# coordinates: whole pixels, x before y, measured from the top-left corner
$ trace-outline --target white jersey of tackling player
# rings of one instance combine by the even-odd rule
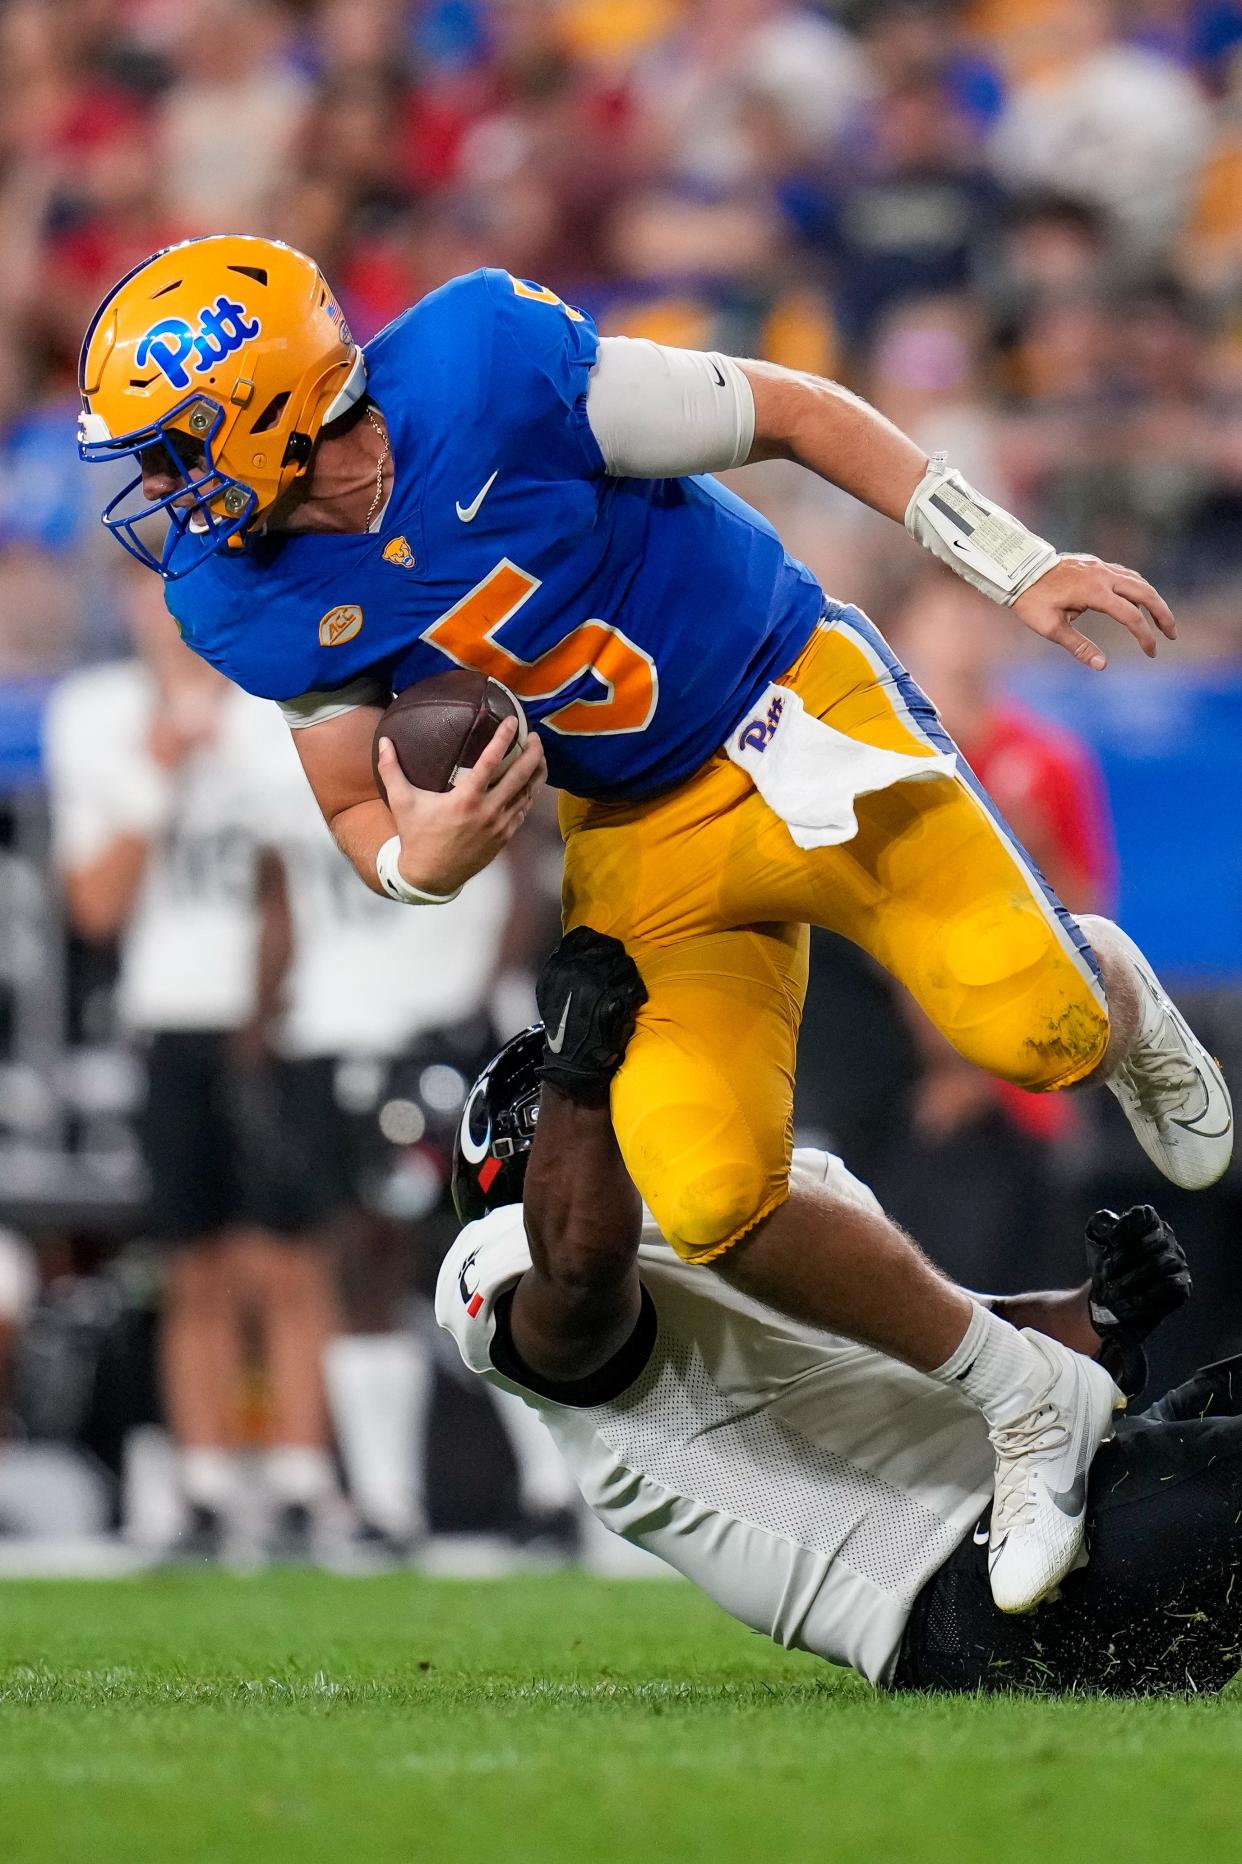
[[[491,1363],[495,1303],[531,1265],[520,1207],[511,1205],[467,1226],[443,1261],[435,1310],[472,1372],[521,1396],[543,1418],[595,1515],[609,1528],[678,1569],[738,1619],[781,1643],[851,1667],[877,1684],[889,1681],[913,1601],[922,1586],[969,1533],[992,1498],[994,1458],[980,1413],[963,1396],[868,1348],[798,1325],[731,1289],[710,1271],[681,1262],[645,1218],[638,1266],[658,1321],[654,1347],[645,1368],[620,1396],[589,1408],[568,1408],[510,1382]],[[803,1151],[794,1155],[794,1177],[830,1184],[837,1193],[878,1210],[873,1194],[829,1154]]]

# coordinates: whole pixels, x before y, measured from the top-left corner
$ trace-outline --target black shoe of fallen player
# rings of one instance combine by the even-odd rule
[[[571,1099],[591,1102],[605,1093],[620,1064],[647,992],[637,968],[619,940],[581,926],[565,936],[543,966],[536,983],[536,998],[546,1037],[540,1078]]]

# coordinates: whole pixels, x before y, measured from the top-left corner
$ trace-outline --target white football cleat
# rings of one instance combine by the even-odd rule
[[[1204,1048],[1159,983],[1139,948],[1116,926],[1112,930],[1135,966],[1141,1003],[1140,1033],[1132,1051],[1106,1084],[1121,1105],[1144,1151],[1166,1178],[1183,1189],[1196,1190],[1212,1186],[1225,1172],[1232,1156],[1233,1130],[1231,1099],[1219,1066]]]
[[[1023,1329],[1023,1334],[1048,1370],[1028,1409],[1010,1424],[994,1427],[989,1435],[997,1456],[996,1482],[989,1536],[989,1576],[994,1604],[1004,1613],[1026,1613],[1054,1593],[1069,1572],[1087,1561],[1084,1546],[1088,1472],[1099,1445],[1112,1435],[1112,1414],[1127,1402],[1103,1367],[1032,1329]]]

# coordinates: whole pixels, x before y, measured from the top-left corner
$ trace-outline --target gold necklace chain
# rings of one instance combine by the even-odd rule
[[[381,450],[378,458],[376,472],[376,491],[367,515],[365,529],[369,532],[383,500],[383,477],[385,464],[389,457],[390,449],[389,436],[385,425],[381,422],[372,406],[369,403],[365,409],[374,431],[379,435],[381,442]]]

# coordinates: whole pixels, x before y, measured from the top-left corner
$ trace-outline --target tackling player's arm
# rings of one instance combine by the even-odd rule
[[[450,896],[508,845],[545,781],[546,765],[538,735],[533,732],[510,768],[497,781],[497,773],[516,731],[515,723],[505,721],[470,771],[464,772],[454,788],[443,793],[420,790],[405,779],[391,746],[386,743],[379,760],[390,803],[385,804],[377,791],[372,770],[372,741],[384,707],[359,703],[317,723],[298,728],[292,732],[305,773],[335,839],[368,887],[386,896],[375,865],[381,848],[396,834],[400,841],[399,872],[409,886],[432,895]]]
[[[1087,1356],[1098,1357],[1129,1397],[1135,1396],[1146,1382],[1147,1366],[1143,1345],[1155,1329],[1190,1298],[1191,1280],[1185,1256],[1171,1228],[1151,1206],[1135,1206],[1118,1215],[1108,1210],[1097,1211],[1087,1223],[1085,1238],[1089,1280],[1076,1290],[991,1297],[991,1308],[1017,1328],[1034,1327]]]
[[[646,993],[635,965],[618,941],[580,927],[565,937],[538,976],[537,997],[546,1032],[539,1117],[526,1175],[523,1202],[532,1266],[516,1286],[509,1314],[509,1340],[524,1369],[547,1385],[576,1383],[599,1372],[632,1341],[643,1305],[636,1261],[641,1229],[641,1204],[617,1146],[609,1106],[610,1087]]]

